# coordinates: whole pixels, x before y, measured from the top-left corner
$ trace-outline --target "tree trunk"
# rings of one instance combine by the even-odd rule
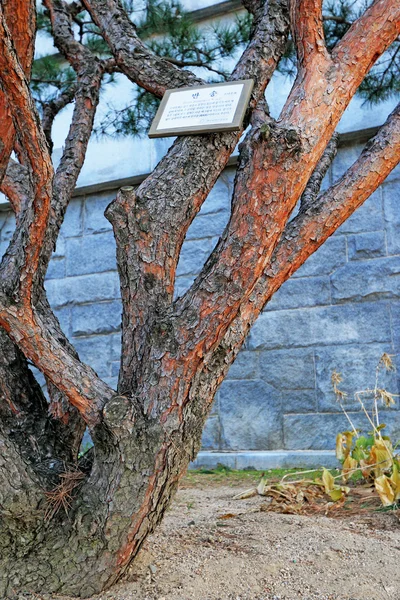
[[[105,405],[104,424],[95,431],[96,454],[90,476],[76,489],[71,492],[71,509],[66,511],[62,508],[52,516],[48,511],[49,500],[32,477],[20,480],[16,466],[11,489],[7,473],[3,473],[0,466],[2,494],[0,498],[3,515],[0,533],[0,591],[1,597],[12,597],[13,590],[60,593],[86,597],[100,591],[116,581],[136,555],[146,537],[161,519],[188,464],[198,451],[206,412],[197,415],[195,405],[185,410],[181,418],[170,413],[161,426],[160,420],[144,417],[126,397],[116,396]],[[19,495],[19,502],[8,496],[4,489]],[[19,463],[13,454],[6,463]],[[23,505],[23,516],[19,511]]]

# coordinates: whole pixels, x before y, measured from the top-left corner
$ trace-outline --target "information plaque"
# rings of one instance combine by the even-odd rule
[[[162,100],[149,132],[149,138],[197,134],[221,131],[234,131],[240,129],[253,87],[253,80],[239,80],[218,84],[208,84],[202,86],[167,90]]]

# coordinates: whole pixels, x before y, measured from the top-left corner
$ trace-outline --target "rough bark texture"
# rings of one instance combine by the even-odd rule
[[[117,68],[138,84],[161,96],[166,88],[199,83],[197,77],[150,53],[116,0],[87,0],[83,2],[115,55],[113,61],[103,61],[74,39],[71,18],[78,5],[56,0],[43,0],[50,15],[56,45],[77,73],[76,88],[47,107],[42,125],[36,114],[27,82],[32,52],[26,51],[27,61],[19,60],[19,49],[32,43],[34,3],[17,3],[17,20],[9,18],[6,2],[0,12],[0,112],[14,127],[11,136],[0,128],[0,175],[8,168],[2,185],[17,216],[17,229],[0,267],[0,597],[10,597],[17,591],[65,593],[87,597],[109,586],[119,578],[161,518],[182,475],[199,449],[202,429],[216,391],[265,302],[382,182],[400,158],[400,120],[398,107],[348,172],[331,188],[319,196],[320,184],[336,150],[334,129],[371,65],[400,34],[400,8],[396,0],[377,0],[328,54],[323,38],[321,4],[318,0],[292,0],[289,12],[285,1],[245,1],[254,18],[251,40],[232,74],[232,79],[253,78],[255,84],[244,126],[251,125],[241,148],[230,221],[199,277],[184,296],[173,303],[175,273],[184,236],[244,131],[179,138],[155,170],[138,189],[124,188],[106,212],[115,232],[123,305],[121,374],[117,393],[109,388],[79,357],[64,335],[46,299],[42,281],[86,152],[104,73]],[[297,49],[299,73],[278,122],[270,118],[263,93],[285,48],[290,24]],[[49,155],[51,127],[57,113],[75,95],[73,119],[58,169],[54,174]],[[49,404],[30,371],[27,358],[46,375],[50,397]],[[90,427],[94,449],[78,461],[78,449],[85,425]],[[19,163],[8,162],[13,146],[18,148]],[[298,201],[301,206],[295,219],[288,220]]]

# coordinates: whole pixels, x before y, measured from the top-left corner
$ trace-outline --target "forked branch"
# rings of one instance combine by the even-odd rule
[[[347,170],[343,177],[311,204],[307,204],[287,226],[273,256],[268,274],[269,284],[265,289],[263,302],[267,301],[277,289],[276,285],[280,278],[281,282],[278,286],[291,276],[326,240],[381,184],[400,161],[400,103],[391,114],[373,139],[368,142],[357,161]]]
[[[123,360],[119,388],[121,393],[131,388],[132,382],[142,363],[142,355],[148,330],[155,316],[172,302],[176,269],[183,240],[190,225],[227,162],[242,134],[242,130],[238,132],[179,138],[151,175],[137,190],[123,190],[117,200],[108,211],[107,215],[114,225],[121,282],[121,290],[124,310],[123,321]],[[285,2],[273,3],[265,2],[263,14],[257,16],[253,37],[232,74],[232,79],[254,79],[254,87],[245,127],[252,110],[263,96],[266,87],[286,46],[289,26]]]
[[[297,80],[277,125],[266,123],[266,128],[255,128],[249,135],[245,145],[243,167],[239,167],[236,178],[233,207],[231,219],[220,241],[193,286],[176,304],[175,314],[179,324],[178,338],[186,341],[187,357],[194,359],[189,369],[196,369],[196,362],[218,345],[229,325],[243,309],[268,263],[285,228],[288,218],[314,170],[356,88],[350,85],[348,90],[343,79],[343,72],[328,59],[322,62],[319,69],[307,72],[307,76]],[[383,20],[379,23],[385,43],[381,38],[375,43],[375,59],[398,34],[392,26],[387,29]],[[351,74],[352,81],[361,82],[367,71],[354,67]],[[186,316],[194,325],[189,334],[185,334],[182,327]],[[364,69],[370,68],[368,64],[363,64]],[[184,376],[190,380],[189,372]]]

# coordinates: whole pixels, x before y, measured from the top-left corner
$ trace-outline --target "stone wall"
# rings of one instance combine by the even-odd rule
[[[347,407],[356,425],[365,427],[359,404],[353,400],[353,391],[375,386],[375,365],[384,351],[400,357],[400,172],[398,168],[381,187],[276,294],[260,316],[218,393],[203,436],[203,450],[224,451],[284,451],[310,450],[317,451],[333,449],[336,432],[349,427],[333,395],[330,379],[333,368],[343,373],[343,387],[348,393]],[[107,383],[116,386],[119,363],[120,339],[120,315],[119,286],[115,260],[115,246],[110,224],[102,214],[116,192],[75,198],[70,205],[57,247],[50,265],[46,286],[51,303],[65,331],[72,340],[82,359],[88,362]],[[225,171],[188,232],[179,265],[176,290],[178,295],[188,287],[216,242],[228,218],[234,168]],[[341,149],[325,182],[331,183],[354,161],[360,149],[357,145]],[[0,215],[0,250],[4,250],[14,228],[13,216],[3,211]],[[400,424],[397,400],[396,407],[383,417],[396,437],[400,437]],[[393,393],[399,392],[399,375],[394,372],[381,381]]]

